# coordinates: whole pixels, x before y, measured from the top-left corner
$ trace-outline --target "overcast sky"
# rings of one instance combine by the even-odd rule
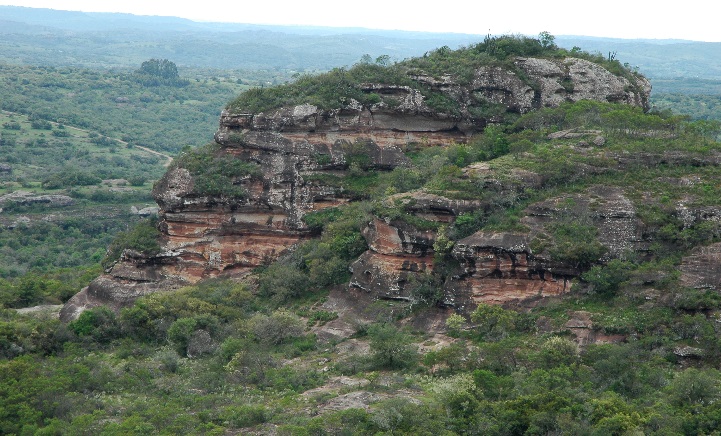
[[[0,5],[8,5],[102,12],[122,12],[143,15],[175,16],[200,21],[217,21],[242,23],[352,27],[480,34],[513,34],[536,35],[543,30],[555,35],[581,35],[626,38],[674,39],[721,42],[721,27],[714,2],[707,0],[688,0],[679,2],[634,0],[573,1],[561,0],[449,0],[430,2],[422,0],[363,0],[359,1],[319,0],[307,2],[296,0],[240,0],[236,1],[194,0],[175,1],[137,0],[110,1],[96,0],[0,0]]]

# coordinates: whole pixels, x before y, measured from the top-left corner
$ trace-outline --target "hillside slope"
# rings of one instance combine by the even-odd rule
[[[277,258],[297,243],[311,237],[320,230],[308,224],[304,216],[358,200],[379,199],[377,218],[364,233],[371,250],[354,263],[352,284],[380,296],[412,300],[405,285],[428,273],[432,280],[444,280],[444,275],[433,275],[434,243],[459,216],[495,212],[490,204],[498,200],[484,186],[496,184],[498,190],[520,192],[543,187],[544,175],[529,171],[503,181],[486,167],[464,167],[466,163],[500,157],[511,150],[506,138],[488,139],[490,135],[501,135],[498,127],[537,109],[581,101],[620,102],[642,110],[648,107],[649,82],[611,62],[618,75],[603,67],[604,59],[571,57],[548,41],[503,37],[456,52],[443,48],[425,57],[390,66],[362,63],[350,70],[337,70],[276,88],[250,90],[229,104],[216,135],[217,145],[186,153],[153,189],[161,211],[162,252],[149,257],[132,252],[66,306],[63,317],[72,319],[85,305],[110,304],[118,308],[155,289],[173,288],[217,275],[242,274]],[[567,280],[581,273],[580,266],[532,252],[527,246],[542,229],[540,222],[516,249],[529,259],[523,261],[525,270],[510,297],[498,297],[497,302],[567,292]],[[457,175],[449,165],[437,168],[447,176],[439,183],[447,188],[414,190],[404,197],[397,194],[420,186],[388,186],[396,196],[369,195],[383,173],[393,174],[416,169],[408,153],[419,155],[466,147],[466,158],[458,157]],[[463,280],[444,284],[446,303],[472,309],[480,285]],[[407,213],[422,221],[421,226],[393,224]],[[475,263],[474,259],[457,254],[457,261]],[[465,179],[452,188],[453,179]],[[394,221],[383,214],[398,214]],[[503,244],[490,250],[507,250]],[[618,255],[625,246],[614,248]]]
[[[718,123],[644,111],[648,82],[607,59],[559,50],[551,42],[505,37],[459,52],[442,49],[398,66],[364,65],[241,95],[224,112],[214,145],[184,151],[153,189],[161,210],[158,230],[145,224],[114,243],[103,274],[63,309],[64,322],[29,311],[0,310],[0,432],[80,434],[447,434],[519,435],[714,434],[718,429],[721,392],[720,349],[721,153]]]

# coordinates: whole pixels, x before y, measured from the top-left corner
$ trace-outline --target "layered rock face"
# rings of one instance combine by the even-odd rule
[[[466,306],[481,302],[501,304],[562,294],[570,290],[570,280],[582,272],[576,264],[557,260],[544,248],[531,249],[532,243],[546,232],[550,223],[575,223],[591,226],[598,231],[597,240],[606,249],[605,259],[623,257],[626,253],[643,251],[646,247],[642,235],[642,227],[633,205],[620,189],[594,185],[583,194],[567,195],[533,204],[527,208],[521,221],[529,230],[525,233],[490,233],[481,231],[457,242],[453,250],[453,255],[462,265],[464,271],[450,282],[453,296],[458,300],[456,306]],[[575,241],[580,244],[589,243],[594,241]]]
[[[459,241],[454,245],[453,256],[462,264],[462,272],[447,283],[447,297],[458,310],[471,309],[478,303],[493,304],[501,304],[549,296],[561,295],[569,290],[571,275],[555,273],[548,260],[534,255],[528,244],[528,235],[513,233],[497,233],[480,232]]]
[[[363,234],[370,249],[351,265],[352,278],[349,286],[364,290],[382,298],[409,300],[413,298],[412,292],[424,283],[433,272],[434,254],[434,245],[438,233],[433,230],[420,230],[405,222],[380,219],[376,218],[364,229]],[[416,215],[432,222],[447,223],[460,213],[469,211],[478,206],[478,202],[455,201],[439,196],[421,192],[410,195],[401,195],[389,198],[389,202],[402,201],[412,201]]]
[[[524,113],[536,108],[584,99],[630,103],[647,108],[650,85],[642,76],[632,83],[584,60],[572,58],[560,60],[518,58],[515,62],[518,73],[497,67],[479,68],[469,84],[460,85],[447,76],[438,79],[416,72],[410,78],[458,103],[459,110],[452,115],[432,109],[422,92],[409,86],[362,84],[362,92],[379,96],[376,103],[364,105],[355,100],[339,97],[344,102],[339,109],[323,110],[308,103],[259,113],[222,112],[215,140],[220,146],[215,156],[255,163],[260,174],[234,178],[232,183],[246,192],[244,196],[207,195],[196,189],[197,177],[186,168],[173,165],[152,191],[158,205],[163,248],[159,254],[147,256],[128,252],[108,271],[70,301],[60,316],[69,321],[85,308],[104,304],[118,309],[151,292],[173,289],[202,279],[222,275],[240,275],[272,261],[295,244],[315,235],[302,219],[308,213],[343,204],[363,195],[351,189],[347,178],[354,168],[388,170],[410,164],[403,151],[410,146],[441,146],[462,142],[495,120],[474,116],[473,106],[481,102],[503,104],[509,111]],[[449,304],[471,304],[476,301],[507,302],[504,292],[516,298],[561,293],[567,288],[564,274],[550,271],[524,250],[508,243],[514,235],[474,235],[451,253],[463,264],[464,273],[445,284]],[[371,248],[353,266],[352,285],[386,298],[408,298],[408,286],[432,271],[436,231],[420,230],[404,224],[375,219],[364,232]],[[450,224],[458,215],[484,206],[478,202],[454,200],[419,192],[414,197],[415,213],[426,220]],[[538,183],[533,174],[515,174],[524,183]]]
[[[598,230],[597,240],[606,250],[605,259],[621,257],[630,252],[643,252],[647,247],[642,235],[643,230],[633,205],[620,189],[594,185],[583,194],[567,195],[533,204],[527,208],[521,221],[527,228],[527,232],[493,232],[481,231],[457,241],[441,261],[458,265],[443,281],[444,303],[461,311],[471,311],[478,303],[495,304],[507,304],[564,294],[570,290],[570,281],[582,272],[578,265],[554,259],[545,248],[532,249],[533,242],[543,236],[548,229],[547,225],[562,222],[582,223]],[[436,242],[443,237],[434,231],[419,231],[407,223],[375,219],[364,232],[370,249],[351,266],[353,274],[350,285],[374,293],[377,297],[413,300],[413,290],[424,280],[424,274],[433,273]],[[399,195],[394,201],[404,197],[424,218],[440,223],[447,222],[460,214],[488,206],[478,201],[462,201],[419,192]],[[530,174],[522,174],[526,179],[533,180]],[[593,241],[576,241],[581,244]]]

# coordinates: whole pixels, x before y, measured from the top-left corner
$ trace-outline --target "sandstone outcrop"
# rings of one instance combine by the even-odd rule
[[[74,203],[74,199],[66,195],[56,194],[41,194],[39,195],[32,192],[19,190],[11,193],[0,196],[0,207],[7,204],[14,203],[22,205],[42,205],[48,207],[63,207],[71,205]]]
[[[473,308],[477,303],[494,304],[502,304],[549,296],[561,295],[570,289],[570,275],[551,273],[547,260],[534,256],[528,244],[528,236],[524,234],[480,232],[456,242],[451,255],[461,263],[461,272],[446,284],[446,303],[452,305],[462,312]]]
[[[636,216],[635,209],[619,188],[593,186],[585,193],[554,198],[530,205],[525,211],[521,223],[528,228],[528,232],[488,232],[482,231],[456,242],[451,255],[461,264],[461,271],[446,281],[446,302],[460,309],[472,307],[478,303],[504,304],[564,294],[570,290],[570,280],[582,272],[577,265],[554,259],[542,245],[535,252],[532,248],[534,240],[545,234],[548,224],[568,222],[591,226],[598,230],[598,242],[607,250],[604,259],[623,257],[628,252],[644,250],[645,246],[642,236],[640,221]],[[589,243],[594,241],[576,241],[580,244]]]
[[[721,270],[718,266],[721,262],[721,243],[715,243],[707,246],[702,246],[694,248],[690,254],[682,259],[680,268],[681,272],[681,284],[691,288],[702,289],[717,290],[721,289]]]
[[[360,85],[363,93],[377,97],[373,103],[363,103],[339,94],[340,107],[328,110],[307,103],[254,113],[232,110],[223,110],[214,140],[219,146],[214,157],[253,163],[259,169],[258,173],[232,179],[231,184],[245,192],[243,196],[204,193],[196,187],[198,176],[180,165],[173,165],[154,188],[163,248],[160,254],[147,256],[127,251],[115,265],[69,302],[61,317],[69,321],[85,308],[106,304],[117,310],[149,292],[171,289],[209,277],[244,274],[254,268],[271,262],[295,244],[316,235],[303,219],[309,213],[343,204],[368,195],[351,184],[356,170],[390,170],[411,163],[403,152],[412,147],[443,146],[464,141],[498,119],[478,115],[478,105],[502,104],[508,112],[524,113],[533,109],[583,99],[628,103],[647,108],[650,85],[642,76],[628,78],[617,76],[593,63],[577,58],[553,59],[516,58],[513,68],[480,67],[470,81],[458,82],[451,76],[434,77],[417,70],[408,75],[419,87],[371,83]],[[464,272],[445,286],[449,304],[457,300],[469,305],[483,293],[488,301],[503,302],[502,289],[513,289],[514,298],[561,293],[565,288],[566,272],[549,270],[528,252],[503,244],[492,247],[481,241],[496,241],[492,235],[477,236],[464,242],[453,253],[463,265]],[[432,272],[437,230],[421,230],[401,221],[378,218],[363,232],[371,248],[353,264],[351,285],[385,298],[409,298],[408,283],[416,283]],[[433,193],[419,192],[396,198],[409,213],[439,225],[451,223],[460,215],[487,206],[478,201],[449,199]],[[516,170],[500,179],[482,164],[467,168],[462,177],[474,178],[481,186],[511,195],[541,184],[542,180],[532,172]],[[457,111],[440,110],[420,89],[430,90],[456,102]],[[480,291],[479,286],[461,282],[467,278],[472,281],[496,279],[496,291]],[[608,241],[612,252],[624,249],[628,235],[624,233],[617,242],[609,232]]]
[[[523,301],[564,294],[570,290],[570,281],[582,272],[577,265],[555,259],[543,248],[534,251],[531,247],[533,241],[545,236],[547,225],[562,222],[583,224],[597,229],[597,240],[605,249],[604,260],[621,257],[631,252],[642,252],[647,248],[642,233],[642,227],[630,200],[617,188],[594,186],[582,194],[568,195],[532,204],[525,211],[521,221],[527,228],[527,232],[491,232],[481,231],[455,242],[448,257],[459,265],[443,280],[444,304],[460,311],[472,310],[478,303],[495,304],[513,304]],[[413,291],[434,271],[434,247],[439,236],[437,231],[420,231],[407,222],[376,219],[363,231],[370,248],[351,267],[353,274],[350,285],[368,291],[381,298],[413,300]],[[403,205],[416,216],[439,223],[448,223],[462,213],[485,207],[480,201],[454,200],[423,192],[394,195],[386,201]],[[594,241],[578,241],[579,245]]]
[[[476,73],[471,89],[473,93],[492,102],[502,104],[519,113],[525,113],[540,107],[554,107],[566,101],[592,100],[625,103],[642,107],[648,110],[651,85],[646,79],[638,77],[632,82],[625,78],[617,76],[597,64],[583,59],[567,58],[560,60],[529,58],[517,58],[514,64],[523,74],[531,79],[530,83],[522,79],[520,75],[505,68],[491,66],[479,69]]]
[[[574,311],[569,313],[570,319],[565,323],[564,327],[568,330],[575,336],[575,340],[579,346],[584,347],[591,344],[604,344],[625,342],[626,336],[619,334],[607,334],[595,327],[592,318],[593,314],[586,311]]]

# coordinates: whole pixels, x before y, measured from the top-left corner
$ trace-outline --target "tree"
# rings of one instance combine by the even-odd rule
[[[98,342],[106,344],[120,335],[120,326],[114,313],[105,306],[103,306],[83,311],[78,318],[68,324],[69,329],[81,337],[89,337]]]
[[[551,49],[556,47],[555,44],[555,36],[546,31],[543,31],[539,33],[539,37],[538,38],[540,42],[544,49]]]
[[[417,350],[411,343],[411,339],[408,335],[391,325],[385,324],[373,325],[368,329],[368,334],[370,338],[370,348],[372,352],[372,359],[380,366],[387,368],[401,368],[410,366],[417,359]]]
[[[292,313],[285,310],[277,310],[269,316],[258,314],[251,319],[252,330],[258,340],[263,343],[273,345],[278,345],[291,339],[302,336],[304,331],[304,323],[299,317]]]
[[[375,61],[377,65],[383,66],[387,66],[390,65],[391,61],[390,56],[385,54],[377,57]]]
[[[497,305],[479,304],[477,308],[471,314],[471,321],[477,324],[475,328],[483,339],[491,341],[496,341],[504,338],[514,329],[516,320],[519,315],[515,312],[510,310],[506,310]]]
[[[147,75],[172,80],[179,78],[177,67],[175,63],[166,59],[150,59],[142,63],[140,68],[136,73],[143,75]]]
[[[193,318],[178,318],[169,328],[167,333],[169,341],[173,343],[176,347],[176,351],[183,356],[187,356],[187,347],[191,337],[195,331],[197,326],[197,321]]]

